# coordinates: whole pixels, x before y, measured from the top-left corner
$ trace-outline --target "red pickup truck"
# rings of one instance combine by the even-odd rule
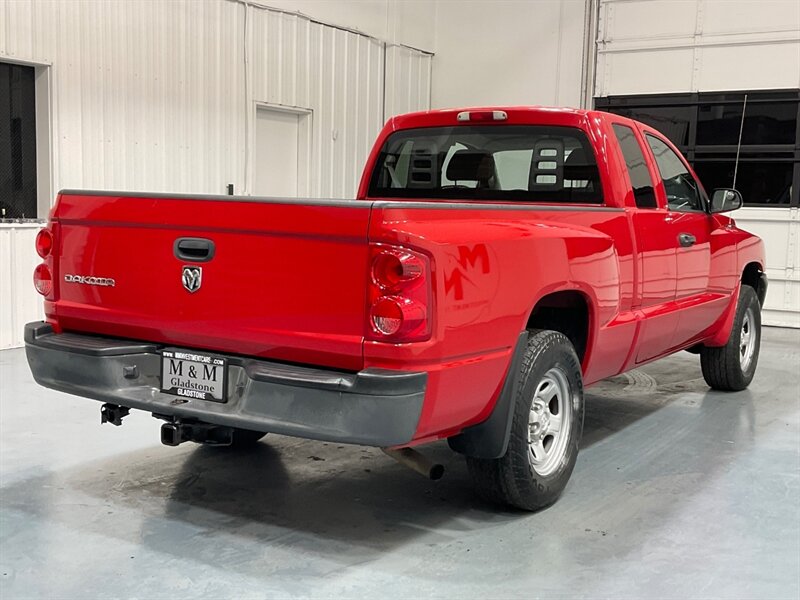
[[[742,205],[738,192],[724,188],[708,196],[687,162],[661,133],[641,123],[598,111],[521,107],[428,111],[391,118],[381,133],[368,160],[355,201],[290,199],[64,190],[35,247],[44,261],[34,271],[35,288],[44,296],[46,321],[26,325],[27,358],[36,381],[50,388],[102,401],[102,419],[118,425],[131,408],[162,418],[162,442],[252,443],[267,432],[381,447],[407,463],[426,464],[411,447],[443,439],[465,456],[479,492],[496,501],[530,510],[552,504],[564,488],[576,461],[583,421],[585,386],[683,349],[699,353],[705,381],[716,390],[742,390],[752,381],[759,353],[761,308],[767,288],[763,243],[723,214]]]

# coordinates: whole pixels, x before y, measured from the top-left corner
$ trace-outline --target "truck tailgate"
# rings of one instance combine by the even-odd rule
[[[53,216],[60,223],[55,314],[61,328],[189,347],[353,370],[362,368],[368,250],[367,235],[371,206],[368,202],[279,200],[192,196],[144,195],[62,191]],[[208,261],[179,259],[174,246],[178,238],[196,238],[213,242],[214,254]],[[200,267],[200,286],[193,292],[191,280],[184,286],[184,268]],[[114,285],[93,285],[88,278],[113,279]]]

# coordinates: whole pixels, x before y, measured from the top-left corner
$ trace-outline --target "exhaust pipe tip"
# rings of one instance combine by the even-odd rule
[[[443,465],[435,463],[415,449],[406,447],[407,448],[393,449],[381,448],[384,453],[398,462],[431,480],[435,481],[442,478],[445,470]]]

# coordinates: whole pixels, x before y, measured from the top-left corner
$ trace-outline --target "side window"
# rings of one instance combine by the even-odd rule
[[[703,211],[700,187],[697,183],[676,153],[661,140],[647,133],[646,138],[652,151],[664,184],[669,209],[675,211]]]
[[[656,208],[657,204],[653,184],[642,149],[637,140],[633,131],[630,127],[616,123],[612,126],[622,151],[628,171],[629,176],[633,189],[636,205],[640,208]]]

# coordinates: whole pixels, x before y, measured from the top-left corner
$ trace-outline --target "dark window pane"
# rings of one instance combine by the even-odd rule
[[[656,106],[648,107],[618,108],[610,109],[610,112],[634,119],[652,127],[660,132],[677,146],[686,146],[689,142],[689,127],[693,112],[696,108],[689,106],[676,106],[672,107]]]
[[[654,155],[664,186],[669,208],[678,211],[696,211],[703,210],[700,189],[697,183],[686,167],[681,159],[667,144],[651,135],[645,135],[646,139]]]
[[[756,101],[785,100],[796,100],[798,96],[797,91],[793,90],[773,90],[769,91],[760,90],[756,91],[716,92],[704,92],[699,95],[699,101],[702,103],[742,103],[746,93],[748,97],[748,102]]]
[[[633,189],[636,205],[640,208],[656,208],[657,206],[652,178],[647,167],[643,152],[631,128],[620,124],[612,124],[613,128],[620,145],[626,164]]]
[[[795,144],[797,117],[797,102],[783,102],[769,103],[747,102],[742,139],[742,145]],[[697,139],[697,145],[737,145],[741,123],[743,102],[732,104],[699,105]]]
[[[32,67],[0,63],[0,219],[36,218],[36,170],[34,72]]]
[[[767,162],[779,160],[785,160],[792,161],[795,155],[795,151],[784,151],[778,152],[766,150],[766,151],[753,152],[749,150],[743,150],[741,160],[748,162],[762,161]],[[735,148],[728,152],[721,152],[710,147],[702,147],[695,150],[695,160],[734,160],[736,155]]]
[[[736,183],[736,187],[742,194],[746,205],[788,205],[790,201],[793,170],[793,163],[789,161],[781,162],[749,162],[748,157],[743,156],[739,164]],[[727,160],[707,160],[698,161],[695,165],[696,172],[708,190],[712,190],[716,188],[731,187],[733,183],[735,160],[732,158]]]

